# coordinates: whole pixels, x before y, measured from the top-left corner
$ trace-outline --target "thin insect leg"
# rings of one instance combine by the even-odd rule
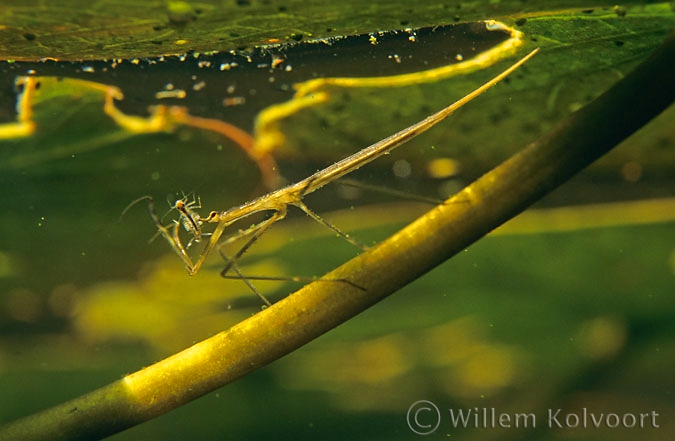
[[[294,276],[290,277],[283,277],[248,275],[244,276],[236,275],[221,274],[223,278],[230,279],[239,279],[243,277],[248,280],[273,281],[309,282],[337,282],[346,283],[357,289],[364,291],[368,290],[367,289],[345,278],[339,278],[331,279],[327,278]]]
[[[247,277],[243,275],[236,262],[232,260],[227,256],[224,253],[220,248],[219,252],[222,258],[228,262],[227,268],[221,272],[221,277],[228,279],[235,279],[242,280],[255,295],[268,306],[272,305],[270,301],[261,293],[257,289],[250,281]],[[232,269],[236,274],[236,276],[230,276],[225,274],[226,271]]]
[[[348,178],[341,178],[335,181],[339,185],[372,191],[409,200],[422,202],[434,205],[444,204],[445,200],[443,199],[418,195],[402,191],[392,189],[382,186],[363,183],[357,180]]]
[[[177,200],[174,205],[176,209],[180,202],[183,205],[184,209],[191,213],[195,213],[193,210],[202,208],[201,198],[193,192],[192,195],[192,201],[189,201],[189,195],[183,194],[183,198]]]
[[[192,275],[196,274],[199,270],[212,250],[216,246],[226,227],[230,225],[233,222],[221,222],[211,234],[210,238],[206,245],[199,256],[199,257],[195,263],[190,265],[186,265],[186,268],[189,274]]]
[[[173,230],[169,227],[163,225],[159,217],[156,212],[153,198],[148,195],[139,198],[131,202],[123,211],[120,217],[120,220],[131,207],[144,200],[147,200],[147,209],[150,217],[157,229],[157,233],[149,240],[151,241],[155,239],[158,235],[162,235],[167,241],[175,252],[180,256],[189,271],[194,266],[181,241],[179,235],[179,224],[173,224]]]
[[[244,275],[238,267],[237,262],[248,250],[266,231],[270,227],[276,222],[284,217],[286,213],[285,209],[276,212],[263,222],[254,225],[246,230],[242,231],[238,234],[228,237],[218,249],[221,256],[226,262],[226,266],[220,273],[221,277],[229,279],[239,279],[244,281],[251,291],[263,301],[267,306],[271,306],[271,302],[251,283],[251,278]],[[222,249],[224,245],[240,239],[249,235],[251,236],[235,255],[231,257],[227,256]],[[358,289],[365,290],[365,288],[361,287],[346,279],[310,279],[313,281],[327,281],[344,282],[349,284]],[[280,278],[259,276],[252,279],[261,280],[283,280]],[[308,280],[300,277],[294,277],[290,279],[296,281]],[[228,275],[229,270],[235,271],[236,275]]]
[[[190,276],[196,274],[200,269],[213,249],[235,241],[251,233],[260,227],[261,224],[257,224],[247,229],[227,238],[223,243],[219,242],[226,228],[242,218],[242,216],[225,220],[218,220],[217,212],[212,212],[208,217],[201,219],[204,222],[212,222],[217,223],[216,228],[210,234],[209,239],[196,262],[193,264],[191,260],[189,265],[185,265]],[[275,222],[284,218],[286,214],[286,210],[285,206],[270,208],[266,208],[267,211],[275,210],[276,214],[266,220],[262,223]]]
[[[157,215],[152,197],[146,195],[147,203],[147,209],[152,221],[155,225],[158,230],[148,242],[152,242],[159,235],[164,235],[168,239],[166,232],[166,227],[161,223],[161,219]]]
[[[121,222],[122,219],[131,208],[137,204],[142,201],[147,200],[148,205],[152,207],[151,212],[151,216],[153,218],[153,222],[156,217],[156,214],[153,216],[154,210],[154,205],[152,197],[148,195],[144,195],[134,200],[127,205],[123,210],[118,218],[118,222]]]
[[[229,270],[262,235],[270,226],[285,216],[285,210],[276,212],[266,220],[252,226],[246,230],[242,231],[235,235],[227,238],[223,243],[219,249],[220,254],[226,261],[226,266],[221,272],[221,276],[224,276]],[[236,241],[251,234],[253,236],[240,248],[234,256],[228,257],[221,251],[223,246]]]
[[[163,222],[166,217],[173,211],[176,210],[175,203],[176,202],[172,203],[167,194],[167,196],[166,201],[170,208],[161,216],[160,221],[162,221]]]
[[[122,219],[131,208],[140,202],[146,200],[148,205],[148,210],[153,223],[157,226],[158,230],[148,241],[149,244],[154,241],[161,234],[160,227],[163,227],[159,218],[156,214],[154,207],[154,202],[151,196],[147,195],[140,197],[128,204],[123,210],[117,222],[121,222]]]
[[[169,228],[160,225],[160,231],[163,236],[169,241],[172,247],[181,258],[184,262],[186,266],[192,265],[192,261],[187,252],[186,248],[183,244],[180,238],[180,223],[174,223],[173,225],[172,234],[169,234]]]
[[[285,217],[285,209],[275,212],[272,216],[264,221],[249,228],[233,236],[227,238],[224,242],[218,249],[219,253],[226,263],[225,268],[221,271],[220,275],[225,278],[236,278],[243,280],[252,292],[262,300],[266,305],[271,306],[271,304],[267,298],[255,288],[255,287],[241,272],[236,262],[257,240],[269,227],[277,221]],[[237,252],[233,257],[227,256],[222,249],[224,245],[235,241],[252,233],[252,236]],[[232,269],[237,275],[237,277],[233,277],[226,275]]]
[[[234,270],[240,278],[255,294],[262,301],[268,306],[271,306],[272,304],[263,294],[258,291],[248,278],[245,277],[241,272],[239,268],[235,263],[232,266]]]
[[[148,200],[148,211],[151,218],[158,230],[157,234],[153,238],[160,234],[165,238],[175,252],[180,256],[187,268],[192,267],[192,262],[179,237],[179,224],[173,224],[172,232],[170,227],[164,226],[158,216],[154,207],[154,200],[149,196],[144,197]]]
[[[342,231],[337,227],[321,217],[310,209],[302,201],[298,201],[293,204],[305,212],[309,216],[313,219],[332,230],[353,245],[359,248],[363,251],[366,251],[369,247],[361,243],[352,237],[348,234]]]

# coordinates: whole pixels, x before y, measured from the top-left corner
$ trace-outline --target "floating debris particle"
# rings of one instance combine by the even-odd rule
[[[274,68],[275,68],[284,62],[285,60],[284,58],[277,55],[273,55],[272,60],[271,67]]]
[[[170,90],[160,91],[155,93],[155,98],[158,99],[166,99],[171,98],[178,99],[182,99],[186,98],[187,94],[185,90],[180,89],[176,89],[174,90]]]
[[[241,96],[238,96],[234,97],[227,97],[223,99],[223,106],[226,107],[231,107],[245,104],[246,102],[246,98]]]
[[[219,66],[219,70],[222,71],[230,70],[238,66],[238,63],[234,62],[230,62],[228,63],[223,63]]]

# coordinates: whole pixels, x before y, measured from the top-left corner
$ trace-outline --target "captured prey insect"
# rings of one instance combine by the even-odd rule
[[[179,214],[179,220],[174,219],[173,222],[176,226],[182,225],[185,231],[192,236],[185,246],[188,250],[193,243],[200,243],[204,236],[208,236],[211,234],[202,232],[203,221],[200,215],[195,210],[202,207],[200,197],[194,195],[191,201],[188,195],[183,193],[183,197],[177,200],[172,204],[169,200],[170,208],[160,219],[157,215],[154,209],[154,204],[150,196],[143,196],[131,202],[122,212],[120,216],[120,220],[132,206],[140,202],[146,200],[150,205],[150,213],[154,223],[157,225],[161,225],[164,219],[170,212],[176,210]],[[159,230],[150,240],[151,243],[155,238],[161,234]]]
[[[182,224],[185,230],[193,236],[187,244],[186,248],[190,247],[192,243],[199,243],[201,240],[203,235],[201,229],[202,221],[200,215],[195,210],[201,207],[201,200],[198,196],[191,201],[189,201],[187,195],[183,195],[183,198],[179,199],[174,203],[173,208],[179,212],[180,216],[180,221],[173,221]]]
[[[261,235],[272,225],[286,216],[289,205],[297,207],[313,219],[329,228],[353,244],[363,249],[364,247],[348,235],[319,216],[304,204],[303,198],[310,193],[374,160],[428,130],[458,109],[501,81],[533,56],[539,49],[535,49],[508,68],[464,97],[422,120],[351,155],[323,169],[300,181],[264,195],[243,204],[224,211],[212,211],[205,217],[201,217],[195,210],[201,206],[200,201],[188,201],[186,197],[177,201],[173,208],[179,212],[181,220],[165,226],[155,212],[151,196],[144,196],[131,204],[147,199],[150,215],[158,231],[182,260],[188,273],[192,275],[198,272],[214,248],[220,248],[246,237],[250,237],[239,250],[230,258],[220,253],[227,262],[225,269],[221,273],[224,277],[231,269],[251,287],[250,283],[241,273],[235,263]],[[221,241],[226,229],[234,223],[259,212],[270,212],[269,217],[244,229],[227,236]],[[199,256],[194,261],[186,249],[194,243],[200,242],[206,234],[202,230],[206,224],[216,224]],[[180,236],[180,225],[193,237],[185,244]],[[252,288],[259,297],[269,304],[265,298]]]

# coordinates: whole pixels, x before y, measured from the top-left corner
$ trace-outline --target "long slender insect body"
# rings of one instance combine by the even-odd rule
[[[308,215],[357,245],[350,237],[321,218],[304,204],[303,198],[327,184],[353,171],[400,146],[411,139],[428,130],[467,103],[480,95],[510,74],[533,56],[538,50],[537,48],[498,75],[459,100],[422,120],[327,167],[298,182],[274,191],[238,206],[222,211],[211,211],[207,217],[200,217],[194,209],[202,205],[195,203],[177,202],[175,207],[181,215],[184,228],[194,236],[186,247],[181,240],[179,233],[180,223],[175,223],[172,228],[162,225],[149,205],[150,214],[160,233],[183,261],[189,274],[197,273],[213,249],[230,244],[245,237],[251,237],[233,258],[224,257],[228,262],[225,272],[236,265],[236,260],[273,224],[285,217],[289,205],[296,206]],[[270,216],[264,220],[221,240],[227,228],[236,222],[260,212],[269,212]],[[188,246],[202,237],[202,226],[208,223],[217,224],[196,261],[192,260],[187,251]]]
[[[212,212],[204,222],[219,222],[260,211],[277,209],[280,204],[288,205],[300,200],[305,196],[321,188],[327,184],[355,170],[400,146],[415,137],[426,131],[464,105],[477,97],[509,75],[533,56],[539,49],[535,49],[503,72],[459,100],[422,120],[347,157],[321,170],[298,182],[279,189],[239,206],[220,213]]]

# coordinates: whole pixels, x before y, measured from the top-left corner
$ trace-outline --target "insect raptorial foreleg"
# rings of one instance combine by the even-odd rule
[[[169,226],[163,225],[160,218],[156,212],[153,198],[148,195],[139,198],[131,202],[123,211],[120,217],[124,216],[129,209],[136,204],[144,200],[147,200],[147,210],[152,221],[157,229],[157,233],[150,239],[152,240],[159,235],[163,236],[165,240],[169,243],[171,247],[174,251],[183,261],[188,271],[194,266],[192,260],[189,256],[184,245],[183,245],[179,236],[180,223],[175,223]]]

